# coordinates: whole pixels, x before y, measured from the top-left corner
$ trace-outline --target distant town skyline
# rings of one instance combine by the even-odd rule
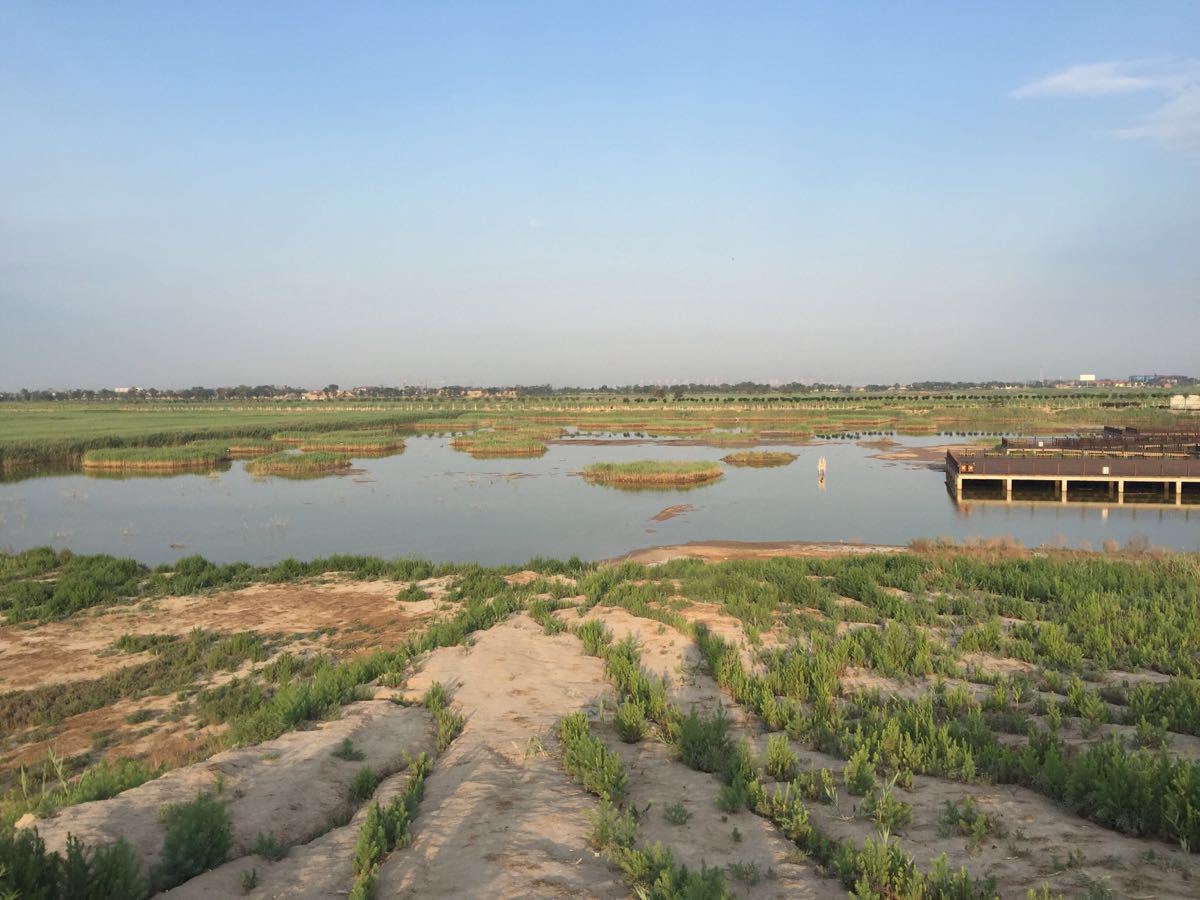
[[[0,383],[6,388],[290,382],[520,384],[682,383],[736,378],[857,384],[921,380],[1025,380],[1098,372],[1185,371],[1194,367],[1200,322],[1200,6],[1192,2],[956,5],[490,4],[49,4],[15,0],[0,7],[7,47],[0,74]]]

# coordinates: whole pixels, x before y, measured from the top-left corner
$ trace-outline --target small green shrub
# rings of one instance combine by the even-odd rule
[[[669,824],[676,825],[685,825],[693,815],[681,802],[677,801],[664,808],[664,818]]]
[[[251,852],[269,861],[277,861],[286,857],[290,849],[288,845],[274,836],[273,832],[264,834],[260,832],[257,837]]]
[[[712,716],[700,716],[693,707],[686,716],[681,718],[678,723],[676,744],[682,761],[688,767],[706,772],[716,772],[721,770],[730,752],[729,720],[721,706]]]
[[[587,719],[581,711],[565,716],[559,723],[559,737],[563,744],[563,765],[567,772],[587,790],[605,800],[616,802],[623,796],[627,785],[627,776],[620,757],[608,750],[600,740],[591,735]]]
[[[624,743],[637,743],[645,738],[647,731],[647,725],[644,707],[636,701],[626,700],[618,705],[614,718],[613,723],[619,737]]]
[[[396,595],[395,600],[403,602],[418,602],[428,599],[429,595],[425,589],[416,584],[412,584],[400,590]]]
[[[161,818],[166,828],[165,838],[153,879],[158,888],[172,887],[225,862],[232,842],[232,831],[230,817],[225,804],[209,792],[200,792],[195,800],[166,806],[161,812]]]
[[[864,745],[854,752],[849,758],[843,773],[843,780],[847,790],[852,796],[863,796],[869,793],[875,786],[875,768],[868,748]]]
[[[243,894],[247,894],[253,891],[257,887],[259,882],[257,870],[252,868],[241,871],[239,878],[240,886]]]
[[[583,644],[586,653],[593,656],[600,656],[605,648],[612,640],[611,632],[598,620],[593,619],[582,623],[576,627],[576,634]]]
[[[113,900],[145,897],[147,886],[142,876],[138,860],[131,846],[123,838],[107,845],[89,848],[72,835],[68,835],[62,866],[60,893],[62,897],[83,900]]]
[[[602,799],[594,811],[589,811],[588,816],[593,828],[591,841],[594,847],[601,850],[617,847],[631,847],[636,840],[638,829],[637,819],[632,809],[620,810],[609,801]]]
[[[447,707],[451,699],[449,690],[440,682],[434,681],[427,689],[422,699],[422,703],[431,713],[435,713]]]
[[[332,753],[333,756],[345,761],[362,761],[365,757],[365,753],[355,747],[352,740],[347,736]]]
[[[356,804],[361,804],[372,796],[378,784],[378,778],[371,766],[363,766],[356,773],[349,788],[350,800]]]
[[[768,773],[778,781],[790,781],[794,776],[798,766],[798,757],[791,748],[786,734],[777,734],[769,737],[764,767]]]

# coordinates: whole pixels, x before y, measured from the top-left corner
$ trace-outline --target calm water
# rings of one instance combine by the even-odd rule
[[[661,445],[553,445],[543,458],[528,460],[476,460],[450,449],[442,437],[413,437],[402,455],[357,461],[358,474],[302,481],[251,478],[240,463],[214,474],[114,479],[74,473],[0,483],[0,548],[15,550],[46,544],[79,552],[107,552],[155,564],[198,553],[214,560],[268,563],[289,556],[304,558],[341,552],[500,564],[521,562],[533,556],[604,558],[644,546],[700,540],[808,540],[904,544],[914,537],[987,538],[1009,535],[1029,545],[1065,543],[1073,547],[1134,540],[1190,551],[1200,550],[1200,506],[972,502],[959,507],[945,489],[943,473],[911,464],[870,458],[876,451],[849,441],[786,448],[800,456],[792,465],[771,469],[728,469],[721,482],[687,491],[624,491],[587,484],[576,473],[589,462],[643,459],[717,459],[729,450]],[[696,508],[662,523],[652,518],[667,506],[687,503]],[[946,438],[903,438],[907,446],[944,443]],[[818,484],[817,461],[822,455],[829,462],[824,485]]]

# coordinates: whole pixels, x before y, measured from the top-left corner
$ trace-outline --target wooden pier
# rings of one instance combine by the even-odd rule
[[[1107,454],[1032,454],[997,452],[970,453],[950,451],[946,453],[946,483],[958,499],[962,500],[964,485],[986,483],[997,484],[1005,497],[1011,499],[1015,486],[1018,490],[1049,485],[1055,499],[1066,502],[1073,485],[1078,489],[1086,486],[1092,497],[1098,487],[1117,503],[1124,503],[1127,489],[1140,491],[1161,489],[1163,500],[1182,506],[1186,494],[1200,501],[1200,458],[1147,454],[1134,455],[1128,450]]]

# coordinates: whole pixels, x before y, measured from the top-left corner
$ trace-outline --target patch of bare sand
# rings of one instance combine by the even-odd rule
[[[157,860],[165,834],[157,813],[164,804],[193,800],[201,790],[220,791],[230,811],[234,835],[234,854],[244,856],[260,833],[271,833],[287,844],[302,843],[327,830],[331,823],[348,812],[349,785],[360,766],[369,765],[378,773],[393,773],[404,764],[404,752],[413,755],[432,748],[431,718],[423,708],[403,707],[384,701],[364,701],[346,706],[340,719],[320,724],[310,730],[292,732],[257,746],[226,751],[200,763],[181,768],[110,799],[65,808],[52,818],[21,823],[35,825],[51,850],[62,850],[69,832],[88,844],[104,844],[123,837],[130,843],[147,872]],[[365,755],[362,761],[344,761],[331,754],[346,737]]]
[[[995,877],[1000,897],[1018,897],[1048,881],[1052,894],[1077,895],[1084,879],[1109,880],[1119,896],[1196,897],[1195,887],[1176,867],[1190,871],[1193,858],[1164,843],[1125,836],[1082,819],[1045,797],[1022,787],[970,785],[930,776],[915,776],[912,790],[894,788],[894,797],[912,805],[913,821],[897,834],[903,848],[923,869],[944,852],[952,870],[964,865],[974,877]],[[838,804],[808,803],[812,824],[830,836],[859,842],[878,833],[874,822],[855,811],[863,801],[846,793],[841,777],[844,760],[794,745],[802,770],[828,768],[837,775]],[[974,798],[981,811],[999,818],[1007,835],[992,834],[978,849],[970,849],[965,837],[954,834],[943,835],[938,821],[947,802],[960,804],[967,796]],[[1083,864],[1068,869],[1065,862],[1071,849],[1083,853]],[[1149,849],[1171,865],[1146,865],[1145,854]],[[765,753],[768,735],[761,735],[755,741],[758,752]],[[768,796],[775,788],[767,786]]]
[[[428,782],[411,847],[391,855],[381,868],[378,897],[627,897],[619,873],[591,851],[587,813],[596,803],[564,774],[560,762],[538,749],[552,744],[553,727],[562,716],[590,704],[607,689],[600,660],[584,655],[577,639],[568,633],[549,637],[524,614],[481,633],[472,647],[438,649],[410,681],[409,690],[416,697],[435,680],[452,686],[454,706],[466,716],[465,730],[439,759]]]
[[[22,763],[36,770],[52,750],[58,756],[69,759],[86,753],[96,760],[123,756],[143,759],[155,767],[164,763],[171,766],[209,755],[214,749],[211,743],[223,729],[202,726],[191,716],[174,721],[163,720],[162,715],[170,709],[174,695],[137,700],[121,700],[111,705],[69,717],[51,730],[37,727],[6,740],[0,755],[0,771],[9,771]],[[155,718],[134,725],[125,720],[129,715],[142,709],[154,712]]]
[[[872,553],[894,553],[909,552],[907,547],[853,543],[817,542],[768,542],[706,541],[639,549],[613,559],[603,561],[603,565],[631,562],[647,565],[657,565],[674,559],[691,558],[713,561],[724,561],[740,559],[762,559],[776,557],[831,557]]]
[[[107,607],[94,613],[30,628],[0,627],[0,691],[24,690],[47,684],[92,679],[151,659],[150,654],[109,653],[114,642],[124,634],[185,634],[196,627],[221,632],[252,631],[289,634],[327,628],[370,630],[373,642],[396,643],[436,609],[436,599],[407,604],[394,600],[401,583],[352,581],[315,584],[259,585],[209,596],[170,597],[131,605]]]

